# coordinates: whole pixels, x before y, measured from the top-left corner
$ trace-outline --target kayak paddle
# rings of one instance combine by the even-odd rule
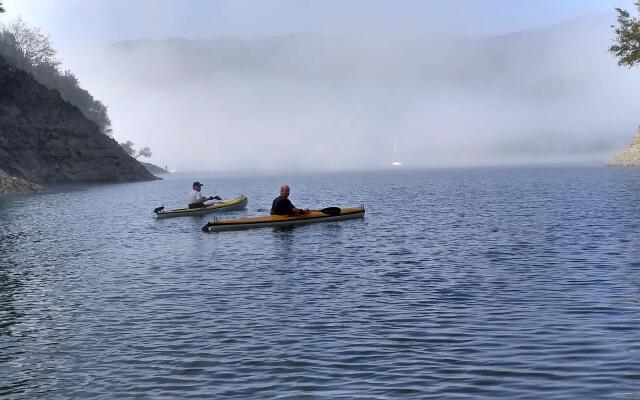
[[[328,207],[320,210],[309,210],[312,211],[318,211],[323,213],[326,214],[334,216],[342,214],[341,213],[341,209],[338,207]],[[255,211],[259,212],[271,212],[269,211],[271,210],[267,209],[260,208]]]
[[[337,207],[328,207],[320,210],[319,211],[325,214],[331,215],[333,216],[340,215],[341,213],[341,208]]]

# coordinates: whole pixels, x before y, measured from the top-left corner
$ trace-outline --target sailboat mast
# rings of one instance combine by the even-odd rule
[[[392,163],[393,166],[399,166],[403,164],[399,161],[397,153],[397,137],[394,136],[394,160]]]

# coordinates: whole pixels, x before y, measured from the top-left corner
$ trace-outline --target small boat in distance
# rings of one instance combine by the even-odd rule
[[[392,163],[393,166],[401,166],[402,164],[399,160],[398,156],[397,155],[397,139],[398,138],[394,137],[394,160]]]

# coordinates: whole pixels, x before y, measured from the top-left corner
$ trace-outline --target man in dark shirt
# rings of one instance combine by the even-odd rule
[[[271,215],[294,215],[303,214],[308,212],[308,210],[302,210],[295,207],[288,198],[290,193],[290,189],[288,185],[283,185],[280,189],[280,196],[274,199],[271,210]]]

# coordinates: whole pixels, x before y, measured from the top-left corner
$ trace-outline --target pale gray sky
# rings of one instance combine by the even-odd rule
[[[412,36],[440,32],[468,35],[487,35],[546,27],[580,16],[613,12],[614,7],[634,8],[632,0],[370,0],[124,0],[4,0],[7,11],[5,18],[21,15],[29,25],[40,27],[60,46],[67,47],[70,42],[85,41],[100,42],[145,38],[159,39],[172,37],[189,38],[205,38],[221,36],[248,37],[259,37],[295,33],[342,34]]]

